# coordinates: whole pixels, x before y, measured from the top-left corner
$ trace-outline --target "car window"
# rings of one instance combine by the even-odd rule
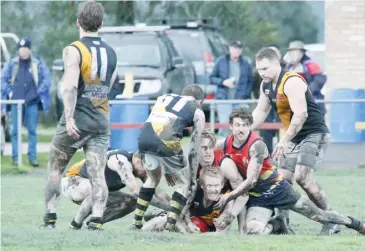
[[[207,37],[209,41],[209,43],[212,48],[213,53],[215,57],[218,57],[222,55],[226,54],[226,51],[224,47],[221,42],[221,41],[217,35],[216,32],[208,31],[206,31]]]
[[[161,40],[159,40],[159,42],[162,58],[162,64],[165,66],[167,66],[167,68],[171,68],[172,63],[171,61],[171,57],[167,47],[166,43],[165,43]]]
[[[166,32],[169,37],[172,41],[176,48],[180,53],[181,56],[189,61],[200,61],[204,60],[204,51],[202,46],[201,39],[202,34],[200,31],[192,30],[167,30]]]
[[[229,52],[229,43],[221,34],[217,33],[216,35],[219,40],[220,41],[224,51],[224,54],[228,54]]]
[[[116,33],[114,34],[101,34],[102,39],[112,47],[115,51],[117,55],[118,64],[123,65],[132,65],[136,66],[141,65],[157,67],[161,66],[161,53],[159,44],[158,39],[155,35],[149,34],[120,34]]]

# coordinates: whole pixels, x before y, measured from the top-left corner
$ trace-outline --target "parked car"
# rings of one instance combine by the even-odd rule
[[[223,36],[218,28],[213,26],[196,22],[186,22],[185,24],[177,25],[168,25],[169,28],[165,31],[181,54],[185,59],[193,64],[196,78],[196,84],[200,85],[204,91],[207,99],[214,99],[216,91],[216,86],[210,84],[209,77],[212,71],[217,58],[228,53],[229,51],[229,43]]]
[[[100,37],[116,50],[117,55],[118,65],[118,80],[117,87],[121,87],[121,94],[116,97],[121,98],[126,97],[125,88],[125,73],[132,73],[134,85],[133,92],[136,97],[141,96],[155,98],[163,94],[172,92],[178,94],[180,94],[185,86],[194,82],[194,69],[192,65],[185,61],[175,48],[172,42],[166,34],[164,27],[144,26],[123,26],[119,27],[103,27],[100,31]]]

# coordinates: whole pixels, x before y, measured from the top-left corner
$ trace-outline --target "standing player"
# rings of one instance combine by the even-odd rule
[[[239,109],[232,112],[230,116],[230,122],[232,129],[232,134],[227,137],[223,147],[225,154],[229,156],[236,164],[241,174],[246,179],[241,184],[230,193],[222,196],[216,206],[216,208],[223,208],[230,201],[241,195],[249,192],[247,219],[247,231],[251,234],[264,234],[275,208],[290,209],[312,220],[325,224],[340,224],[359,232],[360,234],[365,235],[365,223],[353,218],[334,211],[323,210],[317,207],[312,201],[296,192],[289,184],[287,180],[283,179],[277,171],[276,167],[272,165],[270,156],[266,145],[261,138],[252,132],[250,128],[253,122],[252,114],[246,109]]]
[[[301,76],[294,72],[287,72],[283,71],[277,54],[272,48],[262,48],[256,55],[256,68],[263,80],[260,89],[260,95],[258,104],[253,113],[253,121],[252,130],[257,129],[264,121],[270,111],[272,106],[287,129],[285,134],[278,144],[273,154],[273,158],[279,161],[280,172],[291,184],[294,178],[307,194],[310,199],[322,210],[329,210],[327,198],[322,188],[314,179],[314,172],[320,165],[327,148],[329,139],[329,131],[325,123],[324,115],[322,114],[319,106],[315,102],[306,82]],[[333,224],[323,225],[321,235],[328,235],[340,231],[339,227]]]
[[[147,179],[140,190],[133,223],[133,226],[138,229],[142,228],[142,220],[158,184],[160,182],[162,171],[167,175],[172,175],[177,187],[172,196],[166,229],[171,230],[175,230],[175,223],[186,205],[189,205],[195,193],[196,185],[196,173],[199,161],[199,152],[201,133],[205,125],[205,116],[201,109],[201,104],[205,95],[199,86],[193,84],[185,87],[182,92],[181,96],[173,94],[163,95],[158,98],[148,119],[142,129],[138,141],[140,153],[141,151],[143,165],[147,171]],[[191,136],[190,151],[188,158],[188,168],[185,170],[186,162],[181,146],[180,142],[183,136],[183,131],[185,127],[195,126]]]
[[[89,177],[92,189],[92,217],[87,228],[94,230],[101,228],[101,222],[108,195],[108,190],[104,175],[104,171],[106,163],[106,154],[109,144],[110,129],[109,124],[109,105],[107,96],[116,76],[116,65],[117,61],[115,51],[98,37],[98,31],[103,24],[104,8],[100,3],[89,1],[80,4],[77,16],[77,25],[80,31],[80,39],[65,48],[63,52],[63,59],[65,68],[63,90],[64,113],[60,120],[50,149],[46,184],[44,196],[46,204],[43,227],[54,228],[57,218],[56,214],[57,202],[60,195],[60,183],[64,170],[77,149],[84,148]]]

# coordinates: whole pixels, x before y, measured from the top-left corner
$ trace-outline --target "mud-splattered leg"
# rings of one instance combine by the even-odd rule
[[[104,223],[117,219],[121,218],[127,215],[135,210],[137,201],[136,198],[131,195],[124,193],[120,191],[115,191],[117,192],[110,192],[108,198],[106,210],[104,211],[104,215],[102,219],[103,224]]]
[[[362,222],[352,217],[349,217],[335,211],[325,211],[317,207],[312,201],[302,195],[301,197],[293,207],[292,210],[307,217],[308,218],[323,224],[335,224],[344,225],[349,228],[353,229],[360,232],[360,233],[365,234],[365,224]]]
[[[54,227],[57,218],[56,213],[58,199],[60,195],[60,184],[63,173],[73,155],[76,151],[76,149],[67,147],[57,147],[52,144],[49,154],[49,160],[47,168],[46,184],[44,192],[45,206],[45,211],[44,222],[45,224],[41,227]]]
[[[106,183],[105,177],[106,153],[106,149],[101,149],[103,148],[98,149],[93,147],[92,149],[88,148],[85,149],[86,161],[87,168],[89,179],[91,184],[92,192],[92,218],[90,221],[101,225],[101,220],[106,204],[108,196],[108,189]]]

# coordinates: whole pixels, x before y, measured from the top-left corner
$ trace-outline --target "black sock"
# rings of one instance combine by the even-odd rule
[[[100,224],[102,224],[102,218],[100,217],[91,217],[89,221],[90,222]]]
[[[71,223],[71,225],[75,228],[80,229],[82,227],[82,223],[80,224],[78,224],[75,220],[74,218]]]
[[[353,229],[357,231],[358,231],[362,228],[363,224],[362,222],[350,216],[348,216],[351,220],[352,222],[349,224],[344,225],[348,228]]]
[[[44,223],[48,224],[53,225],[56,223],[57,217],[56,213],[47,213],[46,215],[45,213],[44,219]]]

